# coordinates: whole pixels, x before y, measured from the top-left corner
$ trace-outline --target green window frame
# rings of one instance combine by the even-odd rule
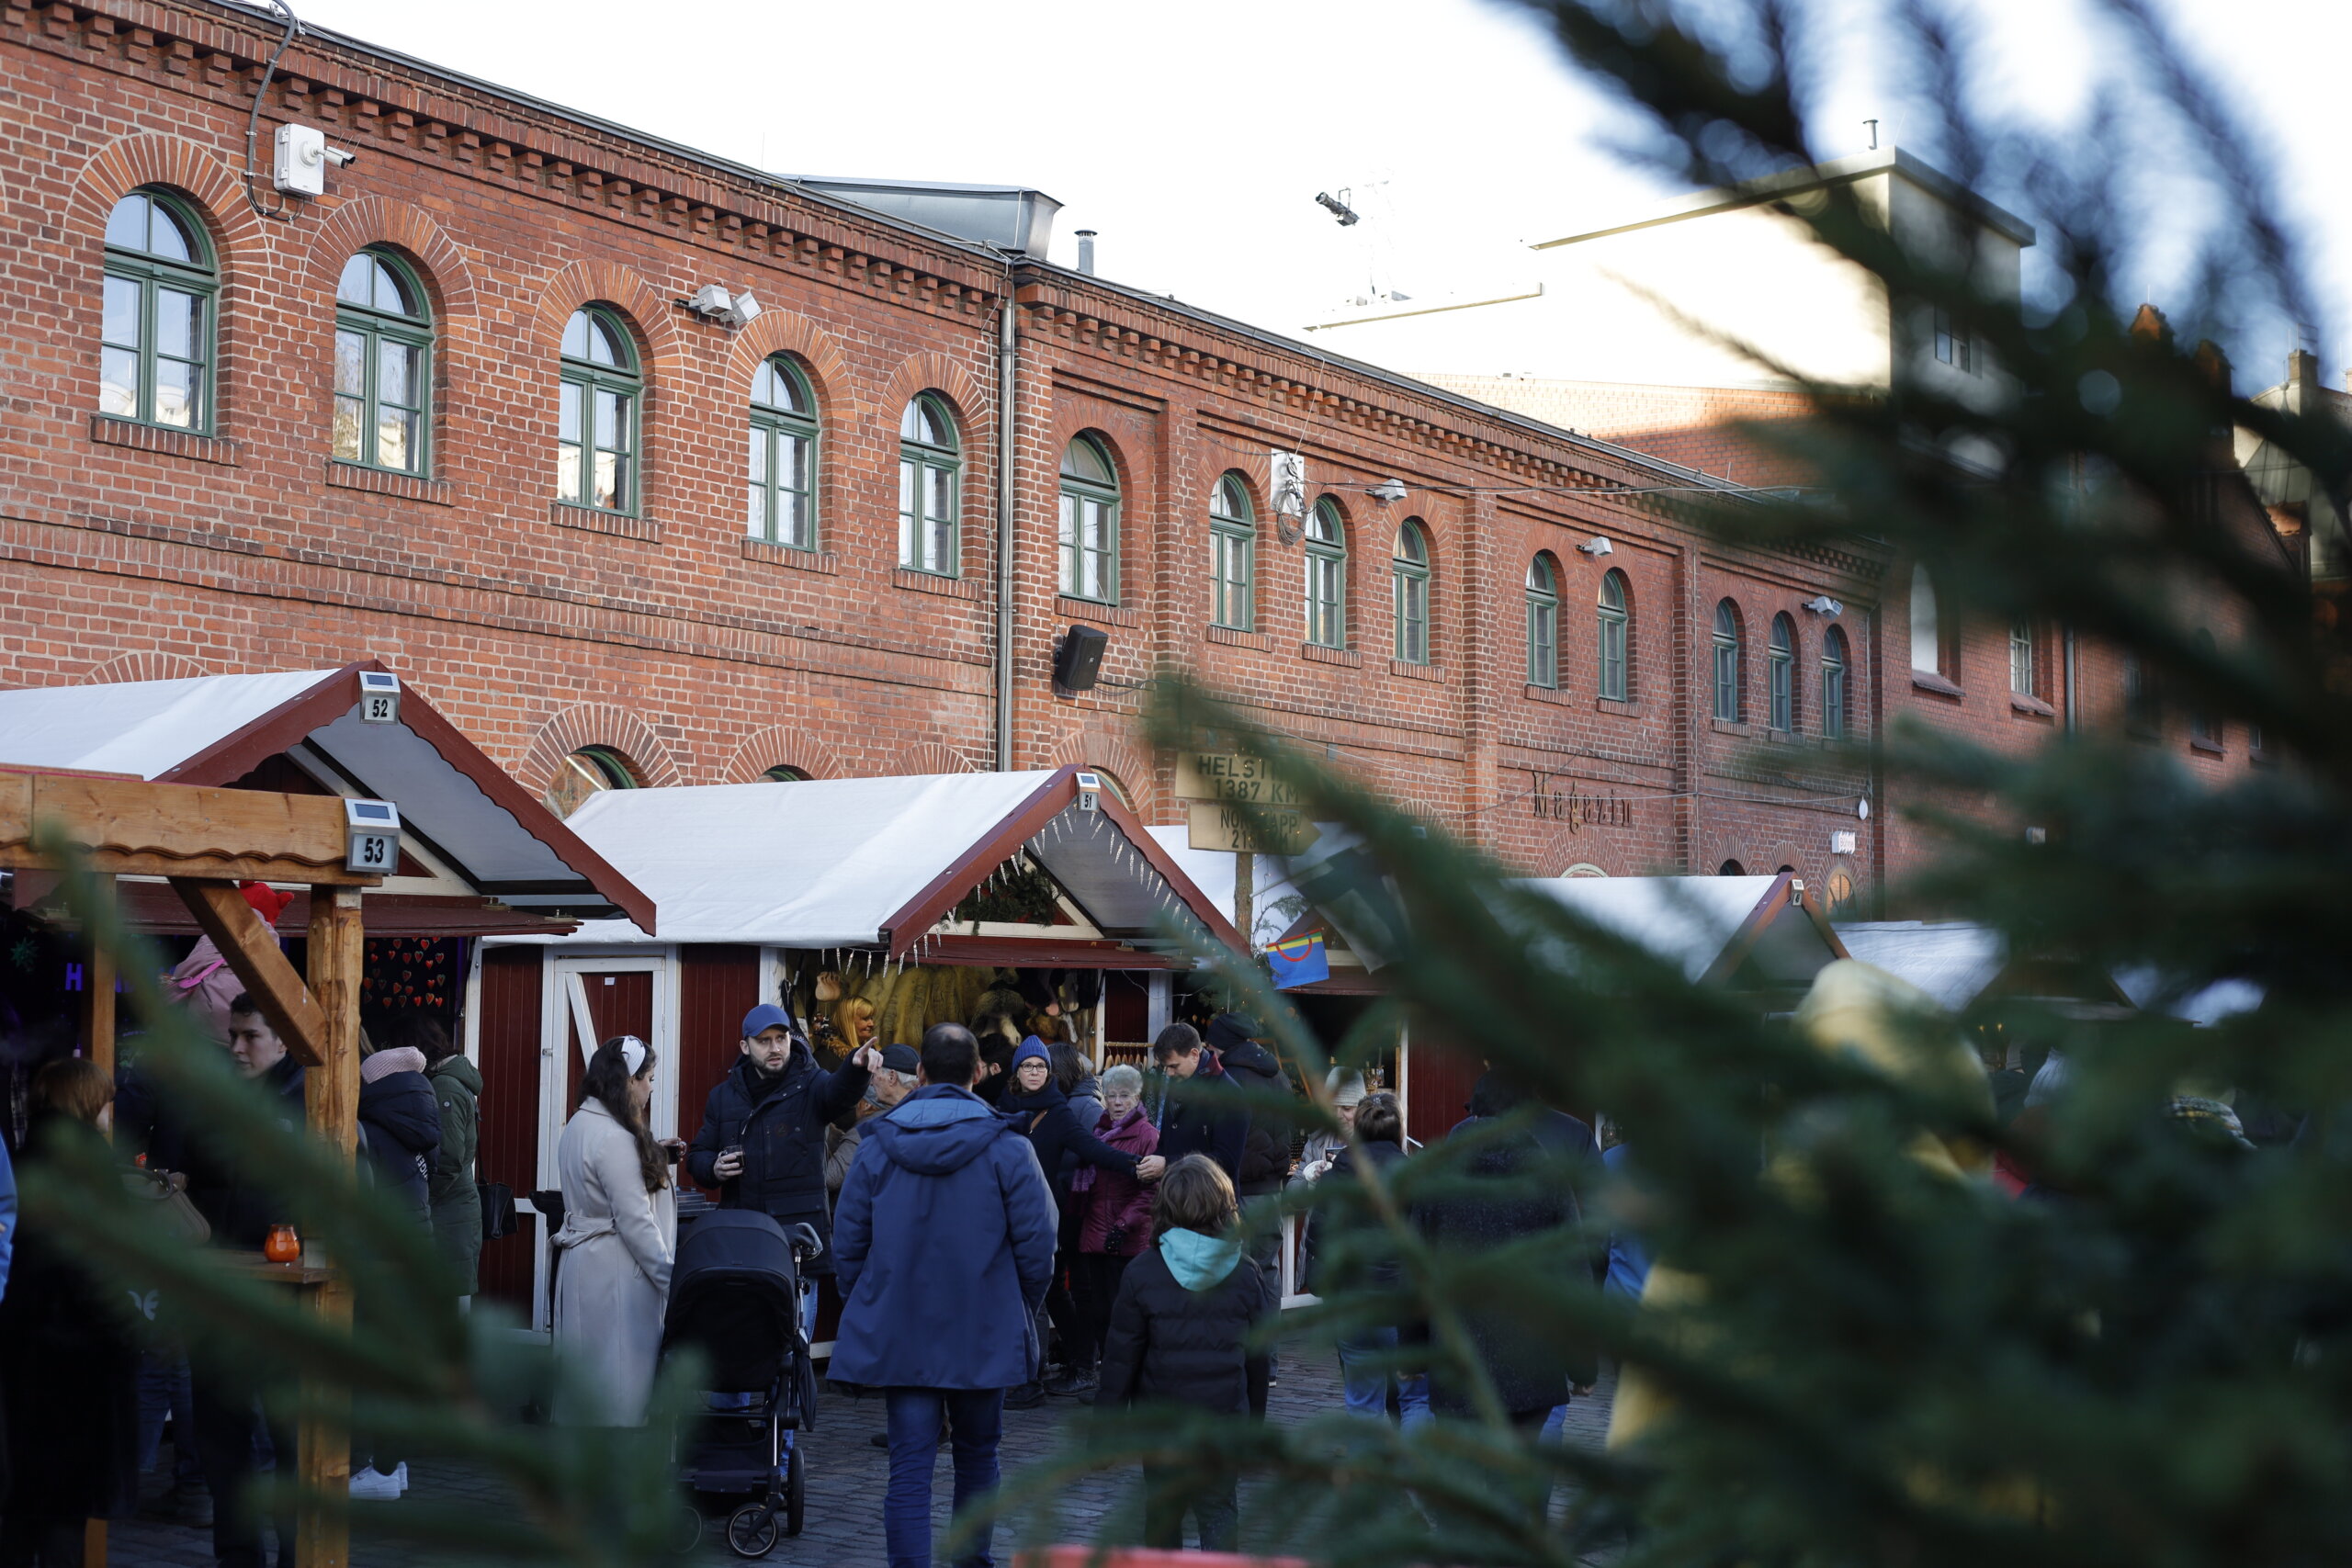
[[[786,355],[776,355],[763,361],[754,376],[751,401],[747,459],[747,537],[812,552],[818,546],[815,487],[819,441],[813,394],[803,370]]]
[[[1713,637],[1713,716],[1719,721],[1735,723],[1740,720],[1742,702],[1742,640],[1740,622],[1736,608],[1728,598],[1717,604]]]
[[[1792,620],[1785,613],[1776,615],[1770,626],[1766,659],[1769,728],[1775,732],[1792,733],[1795,727],[1795,699],[1793,677],[1795,634]]]
[[[1253,506],[1245,479],[1236,471],[1222,475],[1213,492],[1211,506],[1212,625],[1245,633],[1254,630],[1254,558],[1257,530]]]
[[[959,574],[960,436],[951,410],[940,395],[926,390],[910,400],[902,413],[899,504],[899,565],[905,569],[949,578]]]
[[[1344,649],[1347,642],[1346,606],[1347,550],[1344,522],[1337,502],[1328,497],[1318,500],[1309,513],[1305,537],[1305,587],[1306,642],[1318,646]]]
[[[1540,688],[1556,690],[1559,684],[1558,637],[1559,599],[1559,573],[1554,559],[1547,552],[1540,552],[1532,558],[1525,581],[1527,639],[1527,684]]]
[[[1066,596],[1110,604],[1118,603],[1118,529],[1121,496],[1116,470],[1105,447],[1095,438],[1081,434],[1068,445],[1060,463],[1058,535],[1061,565],[1060,592]]]
[[[1848,645],[1842,630],[1833,626],[1825,634],[1821,661],[1821,697],[1820,729],[1823,739],[1838,740],[1846,738],[1849,727],[1848,687],[1849,665]]]
[[[1630,637],[1631,601],[1627,580],[1621,570],[1612,570],[1604,574],[1599,591],[1596,610],[1598,643],[1598,696],[1620,702],[1630,700]]]
[[[205,434],[212,429],[219,279],[209,236],[191,208],[169,193],[143,186],[120,198],[107,219],[102,293],[99,412],[106,416]]]
[[[1399,526],[1392,550],[1393,656],[1401,662],[1425,666],[1430,662],[1430,622],[1432,573],[1425,525],[1418,518],[1408,518]]]
[[[559,502],[606,513],[634,515],[639,504],[639,458],[643,387],[634,340],[618,313],[606,306],[592,303],[572,313],[561,339],[557,491]]]
[[[428,471],[433,333],[427,298],[414,272],[398,256],[371,246],[347,259],[337,286],[332,454],[335,460],[391,472],[421,476]]]
[[[592,745],[569,753],[560,763],[542,800],[559,818],[568,818],[594,795],[608,790],[639,788],[641,784],[632,765],[617,751],[609,747]]]

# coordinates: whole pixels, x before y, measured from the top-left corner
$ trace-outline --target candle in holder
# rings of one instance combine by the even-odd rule
[[[294,1263],[302,1256],[300,1244],[295,1226],[288,1224],[275,1224],[269,1228],[263,1247],[264,1256],[273,1263]]]

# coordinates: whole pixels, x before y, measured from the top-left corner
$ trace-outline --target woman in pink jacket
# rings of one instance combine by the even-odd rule
[[[1149,1188],[1126,1172],[1083,1167],[1071,1178],[1073,1201],[1081,1204],[1078,1252],[1073,1261],[1072,1289],[1080,1342],[1067,1352],[1068,1371],[1047,1385],[1047,1393],[1084,1396],[1096,1387],[1096,1371],[1112,1306],[1127,1263],[1151,1245],[1153,1199]],[[1142,1077],[1136,1068],[1121,1064],[1104,1072],[1100,1079],[1104,1109],[1093,1133],[1113,1148],[1141,1157],[1157,1153],[1159,1132],[1140,1106]]]

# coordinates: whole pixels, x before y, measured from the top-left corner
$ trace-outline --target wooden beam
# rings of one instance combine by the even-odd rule
[[[94,869],[108,874],[286,881],[372,886],[379,877],[344,870],[346,828],[343,802],[337,797],[166,784],[82,774],[0,773],[0,866],[39,866],[47,863],[30,845],[35,823],[53,824],[88,856]]]
[[[355,1156],[359,1084],[359,1005],[365,939],[357,888],[316,884],[311,889],[308,947],[309,987],[322,1019],[320,1060],[307,1068],[305,1085],[307,1118],[311,1130],[348,1161]],[[298,1437],[300,1476],[309,1495],[341,1498],[347,1493],[349,1467],[348,1394],[313,1383],[306,1391],[312,1404]],[[349,1522],[339,1507],[305,1504],[297,1515],[295,1568],[348,1568]],[[311,1295],[312,1308],[337,1328],[348,1327],[351,1316],[350,1289],[339,1275]]]
[[[306,1075],[308,1120],[311,1131],[348,1155],[356,1143],[356,1109],[359,1085],[359,1004],[365,944],[358,890],[350,887],[314,886],[308,936],[309,993],[322,1020],[319,1057]]]
[[[244,900],[234,883],[175,877],[170,883],[203,931],[213,942],[294,1058],[310,1068],[324,1061],[330,1032],[326,1016],[278,946],[276,936]]]
[[[114,951],[91,942],[88,953],[85,1040],[89,1059],[107,1073],[110,1082],[115,1075],[117,1020],[117,964]],[[109,908],[115,904],[116,887],[113,876],[102,874],[95,878],[95,897]]]

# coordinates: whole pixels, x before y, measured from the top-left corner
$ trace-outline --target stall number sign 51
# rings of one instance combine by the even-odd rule
[[[401,826],[397,808],[392,803],[376,800],[346,799],[347,844],[346,871],[392,875],[399,863]]]

